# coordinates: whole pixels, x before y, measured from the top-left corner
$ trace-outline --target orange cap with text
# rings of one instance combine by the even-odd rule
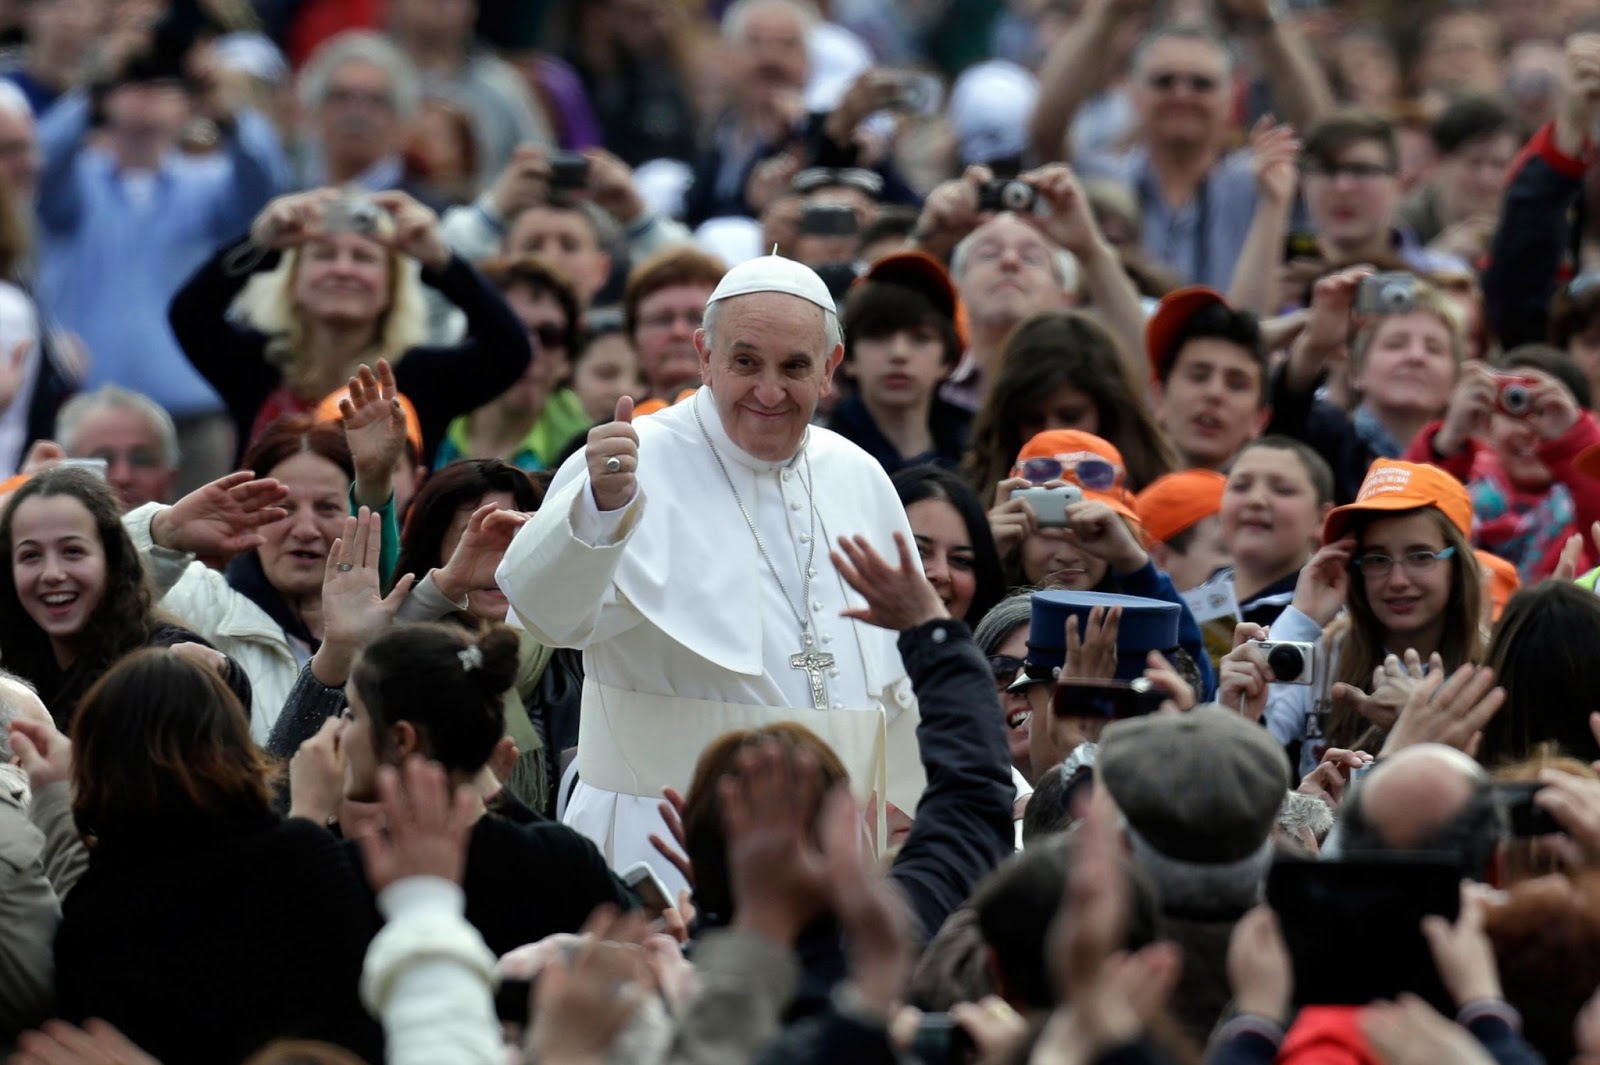
[[[1521,580],[1515,565],[1506,559],[1481,549],[1475,549],[1474,553],[1480,565],[1488,574],[1488,591],[1492,604],[1492,619],[1497,622],[1508,601],[1521,588]]]
[[[1355,502],[1334,509],[1326,517],[1323,532],[1324,545],[1342,538],[1358,515],[1402,512],[1431,506],[1439,510],[1465,535],[1471,535],[1473,509],[1466,489],[1459,480],[1435,466],[1381,458],[1373,462],[1364,479]]]
[[[1153,482],[1135,497],[1137,511],[1146,532],[1154,542],[1164,542],[1219,512],[1227,478],[1214,470],[1189,469],[1165,475]]]
[[[1048,430],[1037,434],[1026,443],[1017,456],[1016,464],[1020,465],[1032,458],[1057,458],[1067,462],[1088,458],[1099,459],[1110,463],[1116,468],[1119,479],[1125,477],[1125,467],[1119,450],[1109,442],[1095,435],[1075,430]],[[1105,503],[1120,514],[1137,523],[1141,521],[1135,499],[1120,483],[1112,492],[1100,491],[1079,485],[1085,500],[1096,500]]]

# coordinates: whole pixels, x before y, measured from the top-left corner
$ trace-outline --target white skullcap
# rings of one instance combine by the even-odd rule
[[[1023,154],[1027,147],[1027,130],[1039,92],[1037,78],[1023,67],[1005,60],[991,60],[968,68],[956,81],[949,97],[947,119],[959,142],[961,161],[968,163],[984,163]]]
[[[752,259],[730,269],[707,300],[708,305],[722,299],[750,294],[772,292],[792,295],[817,305],[827,312],[837,314],[836,305],[826,285],[816,272],[797,261],[773,254]]]
[[[834,110],[855,80],[873,65],[873,54],[858,36],[843,27],[827,22],[819,22],[812,27],[807,36],[807,46],[810,76],[805,92],[806,107],[812,112],[825,112]]]

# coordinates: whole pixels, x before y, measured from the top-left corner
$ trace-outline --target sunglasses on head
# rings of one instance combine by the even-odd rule
[[[1121,479],[1121,474],[1116,465],[1104,459],[1059,456],[1031,458],[1017,464],[1017,475],[1036,485],[1040,485],[1059,480],[1070,480],[1087,489],[1104,492],[1115,490]]]
[[[1150,76],[1146,83],[1152,88],[1161,92],[1170,92],[1181,84],[1194,93],[1209,93],[1215,91],[1219,84],[1217,79],[1206,75],[1188,74],[1181,74],[1170,72],[1162,72]]]

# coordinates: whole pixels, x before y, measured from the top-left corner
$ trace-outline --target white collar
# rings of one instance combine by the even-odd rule
[[[707,436],[713,445],[716,453],[722,455],[725,461],[735,463],[758,474],[775,472],[796,466],[806,449],[810,433],[809,427],[796,454],[780,462],[759,459],[749,454],[732,441],[723,424],[710,386],[702,385],[691,401]]]

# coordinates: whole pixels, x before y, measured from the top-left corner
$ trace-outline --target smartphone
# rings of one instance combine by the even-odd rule
[[[1111,721],[1143,716],[1157,711],[1169,695],[1146,678],[1141,677],[1130,681],[1108,680],[1069,680],[1057,685],[1052,695],[1051,707],[1054,716],[1096,719]]]
[[[973,1060],[975,1053],[974,1045],[969,1035],[948,1013],[926,1013],[920,1018],[911,1049],[913,1057],[926,1065],[962,1065]]]
[[[799,231],[802,235],[840,237],[855,237],[859,231],[858,219],[854,209],[844,204],[818,202],[805,205],[802,209],[799,224]]]
[[[621,873],[622,880],[640,899],[646,912],[654,916],[659,916],[673,905],[666,887],[647,862],[641,861],[630,866]]]
[[[566,190],[570,191],[586,189],[589,181],[590,163],[587,158],[577,152],[552,152],[548,158],[550,173],[550,185],[553,190]]]
[[[1421,929],[1422,917],[1435,914],[1453,922],[1459,914],[1461,870],[1448,855],[1398,853],[1390,855],[1319,861],[1279,860],[1268,874],[1266,899],[1277,915],[1292,962],[1295,1005],[1363,1005],[1410,991],[1449,1015],[1455,1008],[1442,984]]]
[[[1058,485],[1053,487],[1037,486],[1018,490],[1013,497],[1027,500],[1041,528],[1066,527],[1066,515],[1067,508],[1082,501],[1082,490],[1073,485]]]
[[[1552,815],[1534,802],[1535,795],[1547,785],[1537,781],[1521,781],[1496,784],[1495,789],[1508,814],[1511,835],[1515,838],[1532,838],[1563,833],[1565,831]]]
[[[107,476],[109,466],[108,459],[91,457],[89,458],[69,458],[61,460],[60,465],[64,467],[85,469],[104,480]]]

